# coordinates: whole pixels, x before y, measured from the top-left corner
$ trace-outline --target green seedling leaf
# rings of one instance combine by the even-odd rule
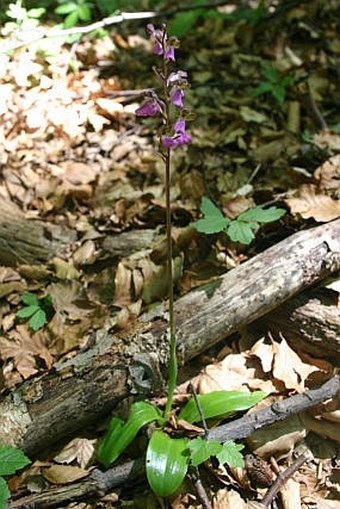
[[[222,213],[213,203],[209,198],[203,197],[201,204],[201,210],[205,217],[201,219],[196,222],[191,224],[197,231],[208,234],[217,233],[223,231],[227,227],[230,222],[230,220],[224,217]]]
[[[243,455],[239,452],[244,448],[244,444],[236,444],[234,441],[228,440],[223,445],[220,452],[215,455],[221,465],[222,464],[227,463],[231,467],[244,467],[244,460]]]
[[[273,88],[273,84],[270,82],[261,82],[251,93],[252,96],[256,97],[265,93],[270,92],[271,92]]]
[[[208,459],[212,456],[215,456],[222,451],[222,447],[221,443],[216,440],[203,440],[200,436],[190,441],[189,446],[191,453],[190,452],[191,461],[194,466],[198,466],[199,465]]]
[[[16,448],[9,445],[0,445],[0,476],[14,474],[18,470],[26,466],[31,463],[28,457],[20,450]]]
[[[162,416],[159,409],[146,402],[139,401],[132,404],[130,415],[128,421],[124,425],[122,420],[116,417],[112,419],[109,429],[107,433],[99,446],[97,453],[97,457],[102,464],[107,467],[119,457],[119,456],[134,439],[141,428],[151,422],[160,420]]]
[[[41,328],[46,324],[46,314],[44,310],[40,308],[39,307],[35,314],[30,318],[29,323],[30,328],[34,331],[38,331]]]
[[[148,447],[146,457],[146,472],[149,483],[152,489],[158,496],[165,497],[175,493],[182,483],[185,477],[188,467],[190,458],[189,454],[188,443],[185,438],[173,439],[160,430],[156,430],[152,435]]]
[[[16,316],[19,318],[26,318],[30,317],[40,310],[40,307],[36,305],[30,305],[20,310],[16,313]]]
[[[227,229],[227,233],[230,238],[233,242],[239,242],[245,244],[250,244],[255,237],[253,230],[259,229],[259,225],[256,223],[250,223],[242,221],[237,219],[231,222]]]
[[[65,15],[63,14],[69,14],[77,10],[78,8],[77,4],[74,2],[70,2],[62,5],[53,10],[57,14]]]
[[[283,216],[286,212],[284,209],[273,207],[266,209],[261,208],[263,207],[253,207],[240,214],[237,219],[238,220],[246,221],[250,222],[255,221],[253,222],[263,223],[272,222],[277,220]]]
[[[37,296],[35,294],[31,293],[27,293],[27,294],[22,295],[21,299],[26,305],[33,306],[39,306],[39,300]]]
[[[10,496],[10,492],[8,488],[7,483],[1,476],[0,478],[0,509],[6,509],[7,505],[7,501]]]
[[[202,395],[198,395],[198,399],[204,415],[206,419],[214,417],[227,416],[236,412],[246,410],[253,406],[260,401],[266,396],[266,393],[262,391],[256,391],[251,393],[238,391],[216,391]],[[190,423],[200,422],[201,418],[194,399],[190,399],[181,411],[178,417],[179,419],[183,419]]]

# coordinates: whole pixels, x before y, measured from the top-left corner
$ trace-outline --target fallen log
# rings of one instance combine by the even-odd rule
[[[113,335],[104,330],[97,332],[89,349],[62,363],[57,363],[49,373],[33,377],[5,395],[0,404],[0,442],[18,446],[33,458],[63,439],[70,438],[92,423],[97,422],[112,411],[122,399],[132,396],[145,397],[161,388],[165,382],[164,375],[168,361],[167,316],[164,305],[151,313],[143,316],[134,327],[120,335]],[[340,233],[340,219],[315,228],[297,233],[265,251],[207,285],[194,290],[176,302],[175,315],[181,361],[185,363],[209,347],[272,310],[305,288],[339,271]]]
[[[100,498],[122,484],[127,485],[144,475],[144,462],[141,458],[109,469],[105,473],[98,469],[93,470],[88,477],[80,481],[60,487],[51,488],[43,492],[20,496],[10,502],[8,509],[18,509],[57,508],[75,502]],[[282,401],[275,403],[264,409],[244,416],[210,430],[208,439],[217,439],[223,443],[227,440],[239,440],[249,437],[254,431],[284,419],[290,415],[300,413],[336,396],[340,390],[340,377],[333,377],[318,388],[310,390],[304,393],[295,395]]]

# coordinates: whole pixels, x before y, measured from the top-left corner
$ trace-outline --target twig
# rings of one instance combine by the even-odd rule
[[[197,392],[193,384],[191,382],[189,385],[192,392],[195,403],[200,416],[202,422],[202,426],[204,430],[204,437],[207,441],[208,437],[209,431],[202,408],[198,399]]]
[[[292,477],[293,475],[307,459],[308,455],[305,453],[300,455],[297,459],[292,465],[282,472],[278,474],[277,478],[269,489],[264,497],[261,502],[265,507],[269,508],[272,502],[288,479]]]
[[[211,503],[203,486],[200,478],[199,471],[197,467],[192,467],[192,471],[190,476],[202,505],[204,509],[212,509],[212,507]]]

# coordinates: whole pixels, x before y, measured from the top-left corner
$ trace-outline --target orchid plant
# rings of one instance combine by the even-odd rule
[[[160,83],[161,94],[149,89],[142,105],[135,111],[138,117],[160,117],[159,146],[158,152],[164,163],[165,177],[167,256],[167,267],[169,310],[169,366],[167,400],[163,413],[156,407],[145,401],[138,401],[132,404],[130,415],[126,423],[116,416],[112,419],[107,433],[98,448],[97,455],[99,461],[107,467],[115,461],[136,436],[141,428],[153,422],[157,423],[149,441],[146,454],[146,472],[149,483],[154,492],[160,496],[169,496],[177,490],[186,476],[189,467],[195,469],[213,455],[221,463],[227,463],[231,466],[243,466],[243,458],[240,452],[244,445],[228,440],[223,445],[215,440],[209,441],[206,428],[203,440],[200,436],[191,440],[187,438],[172,438],[164,429],[170,418],[178,371],[176,335],[174,313],[171,219],[170,185],[171,151],[180,146],[191,142],[191,137],[186,131],[186,122],[190,116],[190,109],[184,105],[185,91],[189,85],[187,73],[182,70],[171,70],[176,60],[176,51],[179,47],[179,40],[175,37],[169,37],[165,23],[157,30],[152,24],[148,24],[147,29],[153,43],[154,54],[161,58],[161,66],[152,68]],[[197,396],[194,392],[194,398],[190,399],[178,415],[178,419],[189,423],[202,422],[205,427],[205,418],[225,417],[239,411],[246,410],[262,399],[266,394],[261,391],[250,392],[228,391],[217,391],[211,393]]]

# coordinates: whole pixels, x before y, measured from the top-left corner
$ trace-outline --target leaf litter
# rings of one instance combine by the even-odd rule
[[[151,144],[152,129],[137,125],[134,112],[140,102],[137,95],[124,97],[124,89],[143,88],[145,81],[146,39],[142,35],[126,37],[117,33],[115,37],[79,42],[76,56],[81,64],[77,72],[69,72],[69,48],[54,40],[54,52],[42,64],[35,52],[23,49],[2,57],[0,93],[1,97],[0,158],[2,169],[0,196],[17,202],[28,218],[54,223],[75,231],[75,240],[65,253],[34,272],[24,267],[0,267],[1,320],[0,354],[3,364],[4,387],[8,388],[35,374],[51,369],[53,362],[75,353],[85,343],[91,330],[104,326],[112,318],[109,306],[116,306],[116,327],[124,328],[149,305],[166,297],[164,260],[157,245],[147,241],[136,250],[114,247],[105,248],[105,240],[120,234],[151,229],[164,224],[164,199],[162,170]],[[173,189],[173,215],[176,228],[175,248],[178,253],[178,293],[188,291],[253,255],[244,248],[233,245],[222,237],[213,242],[198,234],[187,233],[189,223],[198,218],[199,204],[206,191],[215,198],[228,218],[232,219],[256,204],[286,203],[292,215],[278,226],[286,236],[291,224],[299,229],[314,222],[327,222],[340,216],[339,201],[339,139],[334,112],[336,86],[331,71],[337,52],[322,50],[322,34],[332,8],[313,1],[321,25],[302,21],[310,16],[304,4],[277,17],[286,31],[286,36],[274,35],[275,22],[260,39],[257,30],[239,22],[234,24],[204,17],[183,42],[183,55],[195,86],[187,94],[197,117],[190,130],[194,141],[188,149],[174,156]],[[316,379],[326,376],[331,368],[312,361],[304,362],[284,340],[284,331],[280,342],[268,337],[260,339],[247,349],[235,340],[223,360],[211,362],[193,381],[202,394],[217,389],[265,390],[270,396],[266,404],[280,397],[305,390]],[[338,410],[320,409],[319,414],[305,416],[298,422],[280,424],[276,435],[283,437],[281,445],[272,441],[262,455],[284,454],[298,443],[319,435],[328,437],[329,452],[324,461],[317,455],[299,471],[282,496],[283,507],[304,507],[336,507],[337,486],[335,441],[339,422]],[[275,63],[278,72],[308,82],[314,100],[327,117],[331,129],[317,129],[305,91],[295,94],[294,82],[287,86],[287,100],[280,108],[271,95],[254,98],[251,93],[262,79],[260,60],[269,60]],[[58,470],[57,465],[41,467],[45,479],[53,484],[81,477],[93,451],[93,442],[77,437],[54,460],[75,471]],[[40,293],[46,290],[52,295],[55,314],[45,329],[33,334],[26,324],[18,324],[15,317],[21,295],[27,291]],[[230,472],[226,472],[228,489],[216,487],[214,507],[256,507],[257,502],[244,500],[233,487],[241,485]],[[193,507],[194,494],[181,493],[173,507]],[[275,237],[276,232],[268,224],[261,235]],[[334,42],[334,24],[327,25],[330,43]],[[313,59],[316,71],[311,74],[304,63]],[[184,52],[186,47],[195,48],[195,55]],[[302,36],[297,40],[292,27]],[[258,52],[253,51],[255,39]]]

